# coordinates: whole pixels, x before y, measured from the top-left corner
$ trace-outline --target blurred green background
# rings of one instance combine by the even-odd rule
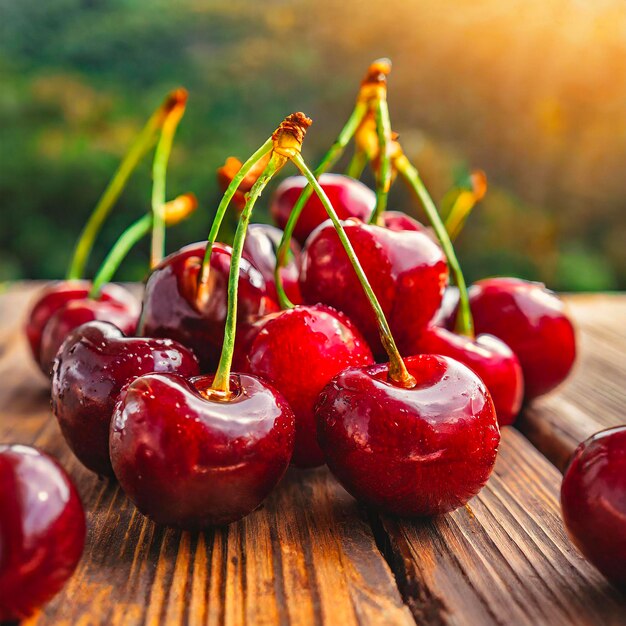
[[[191,190],[200,198],[200,209],[193,219],[169,231],[168,250],[205,237],[219,197],[214,170],[230,155],[246,158],[288,112],[303,110],[315,120],[305,142],[305,158],[314,165],[331,142],[351,110],[361,76],[372,59],[388,55],[394,61],[389,97],[393,125],[437,200],[472,167],[486,170],[490,187],[457,243],[469,280],[492,274],[509,274],[546,281],[553,288],[567,290],[625,289],[626,279],[626,4],[617,0],[451,0],[319,1],[179,0],[0,0],[0,280],[62,277],[77,234],[128,144],[167,91],[182,84],[190,91],[187,113],[181,124],[169,169],[168,197]],[[98,241],[90,270],[94,271],[119,232],[150,206],[150,162],[148,158],[136,173]],[[142,279],[147,264],[147,244],[133,252],[118,278]],[[410,199],[396,184],[390,204],[421,215]],[[259,204],[258,220],[267,220],[267,193]]]

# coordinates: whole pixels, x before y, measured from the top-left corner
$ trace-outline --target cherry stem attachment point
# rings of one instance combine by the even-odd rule
[[[299,154],[291,158],[293,162],[307,179],[324,206],[359,280],[368,299],[376,315],[382,343],[389,357],[389,378],[395,383],[407,388],[415,386],[416,382],[413,376],[409,373],[396,345],[384,313],[380,304],[366,276],[350,241],[332,204],[313,174],[309,169]]]
[[[97,203],[91,215],[83,228],[75,246],[74,252],[65,277],[70,280],[82,278],[96,238],[102,226],[122,192],[131,175],[136,168],[138,164],[153,145],[158,132],[162,126],[168,113],[176,104],[178,91],[174,91],[168,95],[166,99],[150,117],[122,160]]]

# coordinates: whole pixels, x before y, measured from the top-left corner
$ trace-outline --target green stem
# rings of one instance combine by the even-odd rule
[[[273,141],[271,136],[242,166],[229,185],[218,206],[208,237],[208,241],[199,277],[199,286],[203,285],[207,283],[210,269],[210,261],[213,245],[216,241],[219,230],[230,201],[248,173],[273,147]]]
[[[94,279],[91,289],[89,293],[89,298],[96,299],[100,294],[100,290],[104,284],[110,282],[119,266],[133,246],[149,233],[153,224],[153,216],[150,214],[146,214],[127,228],[114,245],[105,259]]]
[[[391,141],[391,127],[387,99],[379,98],[376,104],[376,126],[379,145],[379,159],[378,170],[376,174],[376,192],[377,200],[375,209],[370,218],[370,224],[377,224],[382,214],[386,209],[389,190],[391,183],[391,166],[389,153],[389,149]]]
[[[228,305],[223,346],[218,366],[212,386],[212,390],[220,394],[227,399],[230,394],[230,376],[236,336],[238,287],[239,279],[239,270],[246,233],[254,205],[256,201],[271,178],[278,170],[284,162],[284,158],[274,153],[267,165],[247,195],[245,206],[241,214],[234,239],[229,273],[228,290]]]
[[[452,243],[435,205],[420,177],[416,168],[410,163],[406,157],[402,156],[396,162],[396,168],[420,201],[438,238],[446,256],[449,265],[453,273],[456,284],[459,290],[460,300],[455,332],[466,336],[474,337],[473,322],[465,280]]]
[[[302,157],[298,154],[292,160],[316,192],[335,228],[338,236],[346,252],[365,293],[376,315],[382,343],[389,357],[390,362],[389,371],[390,379],[406,387],[411,387],[415,385],[415,380],[408,371],[397,348],[383,310],[367,278],[333,206],[312,172],[307,167]]]
[[[284,266],[287,260],[294,229],[305,205],[313,192],[313,187],[309,184],[302,191],[291,212],[277,251],[277,261],[275,269],[275,281],[279,304],[284,309],[294,307],[285,293],[280,273],[280,269]],[[315,179],[317,178],[335,164],[356,132],[368,111],[367,103],[357,102],[353,112],[328,151],[324,156],[314,172]]]
[[[150,118],[134,142],[118,167],[104,191],[81,233],[75,247],[72,259],[66,274],[66,279],[77,279],[82,277],[96,237],[135,168],[152,146],[157,132],[161,126],[163,119],[163,111],[161,106]]]
[[[346,172],[346,176],[359,180],[369,160],[367,154],[363,151],[357,149],[354,153],[347,168]]]

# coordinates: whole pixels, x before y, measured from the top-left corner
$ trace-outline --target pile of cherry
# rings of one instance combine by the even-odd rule
[[[189,195],[166,203],[164,174],[174,133],[183,112],[187,94],[176,91],[152,117],[129,158],[136,163],[160,133],[154,159],[153,212],[133,224],[121,237],[93,281],[78,280],[98,228],[115,201],[128,168],[121,167],[90,224],[82,234],[68,280],[48,285],[38,296],[25,328],[35,361],[52,380],[52,407],[65,439],[78,459],[96,474],[115,478],[140,511],[156,522],[193,530],[230,523],[254,511],[277,485],[290,463],[302,469],[326,464],[341,484],[358,500],[385,513],[411,517],[443,514],[462,506],[482,488],[493,469],[502,427],[513,423],[523,404],[557,387],[567,376],[575,360],[575,331],[559,299],[542,285],[514,278],[490,278],[466,288],[448,231],[391,129],[386,104],[387,62],[378,60],[369,68],[350,120],[318,168],[311,174],[299,152],[310,121],[302,113],[290,116],[246,163],[230,159],[218,174],[226,189],[207,242],[194,243],[162,259],[164,227],[185,217],[196,204]],[[63,469],[47,455],[22,445],[0,446],[0,620],[22,617],[56,593],[77,565],[84,542],[86,520],[75,489]],[[572,538],[588,558],[616,583],[626,583],[626,427],[598,435],[578,449],[563,484],[563,512]],[[109,282],[129,247],[152,231],[152,263],[140,308],[130,291]],[[404,179],[421,202],[433,229],[402,213],[386,210],[387,191],[396,177]],[[278,227],[249,223],[255,202],[273,175],[290,161],[304,174],[287,178],[276,188],[269,206]],[[235,204],[241,213],[233,247],[215,241],[228,204]],[[356,151],[347,175],[326,173],[353,137]],[[357,179],[368,162],[376,178],[376,193]],[[467,213],[467,191],[460,191],[454,209]],[[448,287],[449,270],[457,287]]]

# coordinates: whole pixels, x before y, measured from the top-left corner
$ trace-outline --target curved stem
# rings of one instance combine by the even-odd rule
[[[233,178],[222,198],[218,206],[208,237],[208,242],[199,275],[199,281],[198,288],[200,292],[207,284],[210,270],[210,261],[213,245],[216,240],[220,227],[229,204],[232,198],[242,182],[253,166],[270,152],[273,146],[273,141],[271,137],[242,165],[239,171]]]
[[[346,170],[346,176],[359,180],[369,160],[368,155],[364,151],[356,149],[354,153]]]
[[[158,131],[162,125],[168,110],[172,107],[172,103],[176,96],[174,91],[152,115],[131,146],[116,170],[84,227],[77,241],[71,261],[66,274],[66,279],[77,279],[82,277],[96,237],[131,175],[140,161],[150,149],[154,143]]]
[[[377,200],[375,209],[370,218],[370,224],[377,224],[382,214],[386,209],[388,195],[391,184],[391,167],[389,149],[391,142],[391,126],[387,100],[381,97],[376,102],[375,117],[376,115],[376,127],[379,145],[379,160],[376,175],[376,190]]]
[[[291,159],[307,179],[322,202],[336,230],[338,236],[347,254],[368,299],[377,317],[381,341],[389,357],[389,379],[407,388],[415,386],[415,380],[408,371],[397,348],[383,310],[365,274],[353,248],[337,215],[329,199],[313,174],[308,168],[300,155],[296,155]]]
[[[226,400],[230,395],[230,376],[236,336],[238,287],[239,279],[239,270],[246,233],[254,205],[256,201],[269,181],[284,162],[284,159],[274,153],[264,170],[247,195],[246,204],[241,214],[234,239],[229,273],[228,290],[228,305],[223,346],[218,366],[211,389]]]
[[[453,273],[456,284],[459,290],[459,312],[456,323],[456,332],[470,337],[474,336],[473,322],[465,280],[452,243],[435,205],[420,177],[418,171],[409,161],[404,154],[395,160],[397,170],[420,201],[438,238],[446,256],[449,265]]]
[[[313,189],[309,183],[302,191],[292,209],[277,251],[277,260],[275,270],[275,280],[279,303],[282,309],[290,308],[294,306],[285,293],[280,273],[280,269],[285,265],[290,247],[294,229],[306,203],[313,193]],[[330,148],[324,156],[314,172],[315,179],[317,178],[335,164],[340,157],[366,115],[368,110],[368,103],[358,101],[351,115]]]

